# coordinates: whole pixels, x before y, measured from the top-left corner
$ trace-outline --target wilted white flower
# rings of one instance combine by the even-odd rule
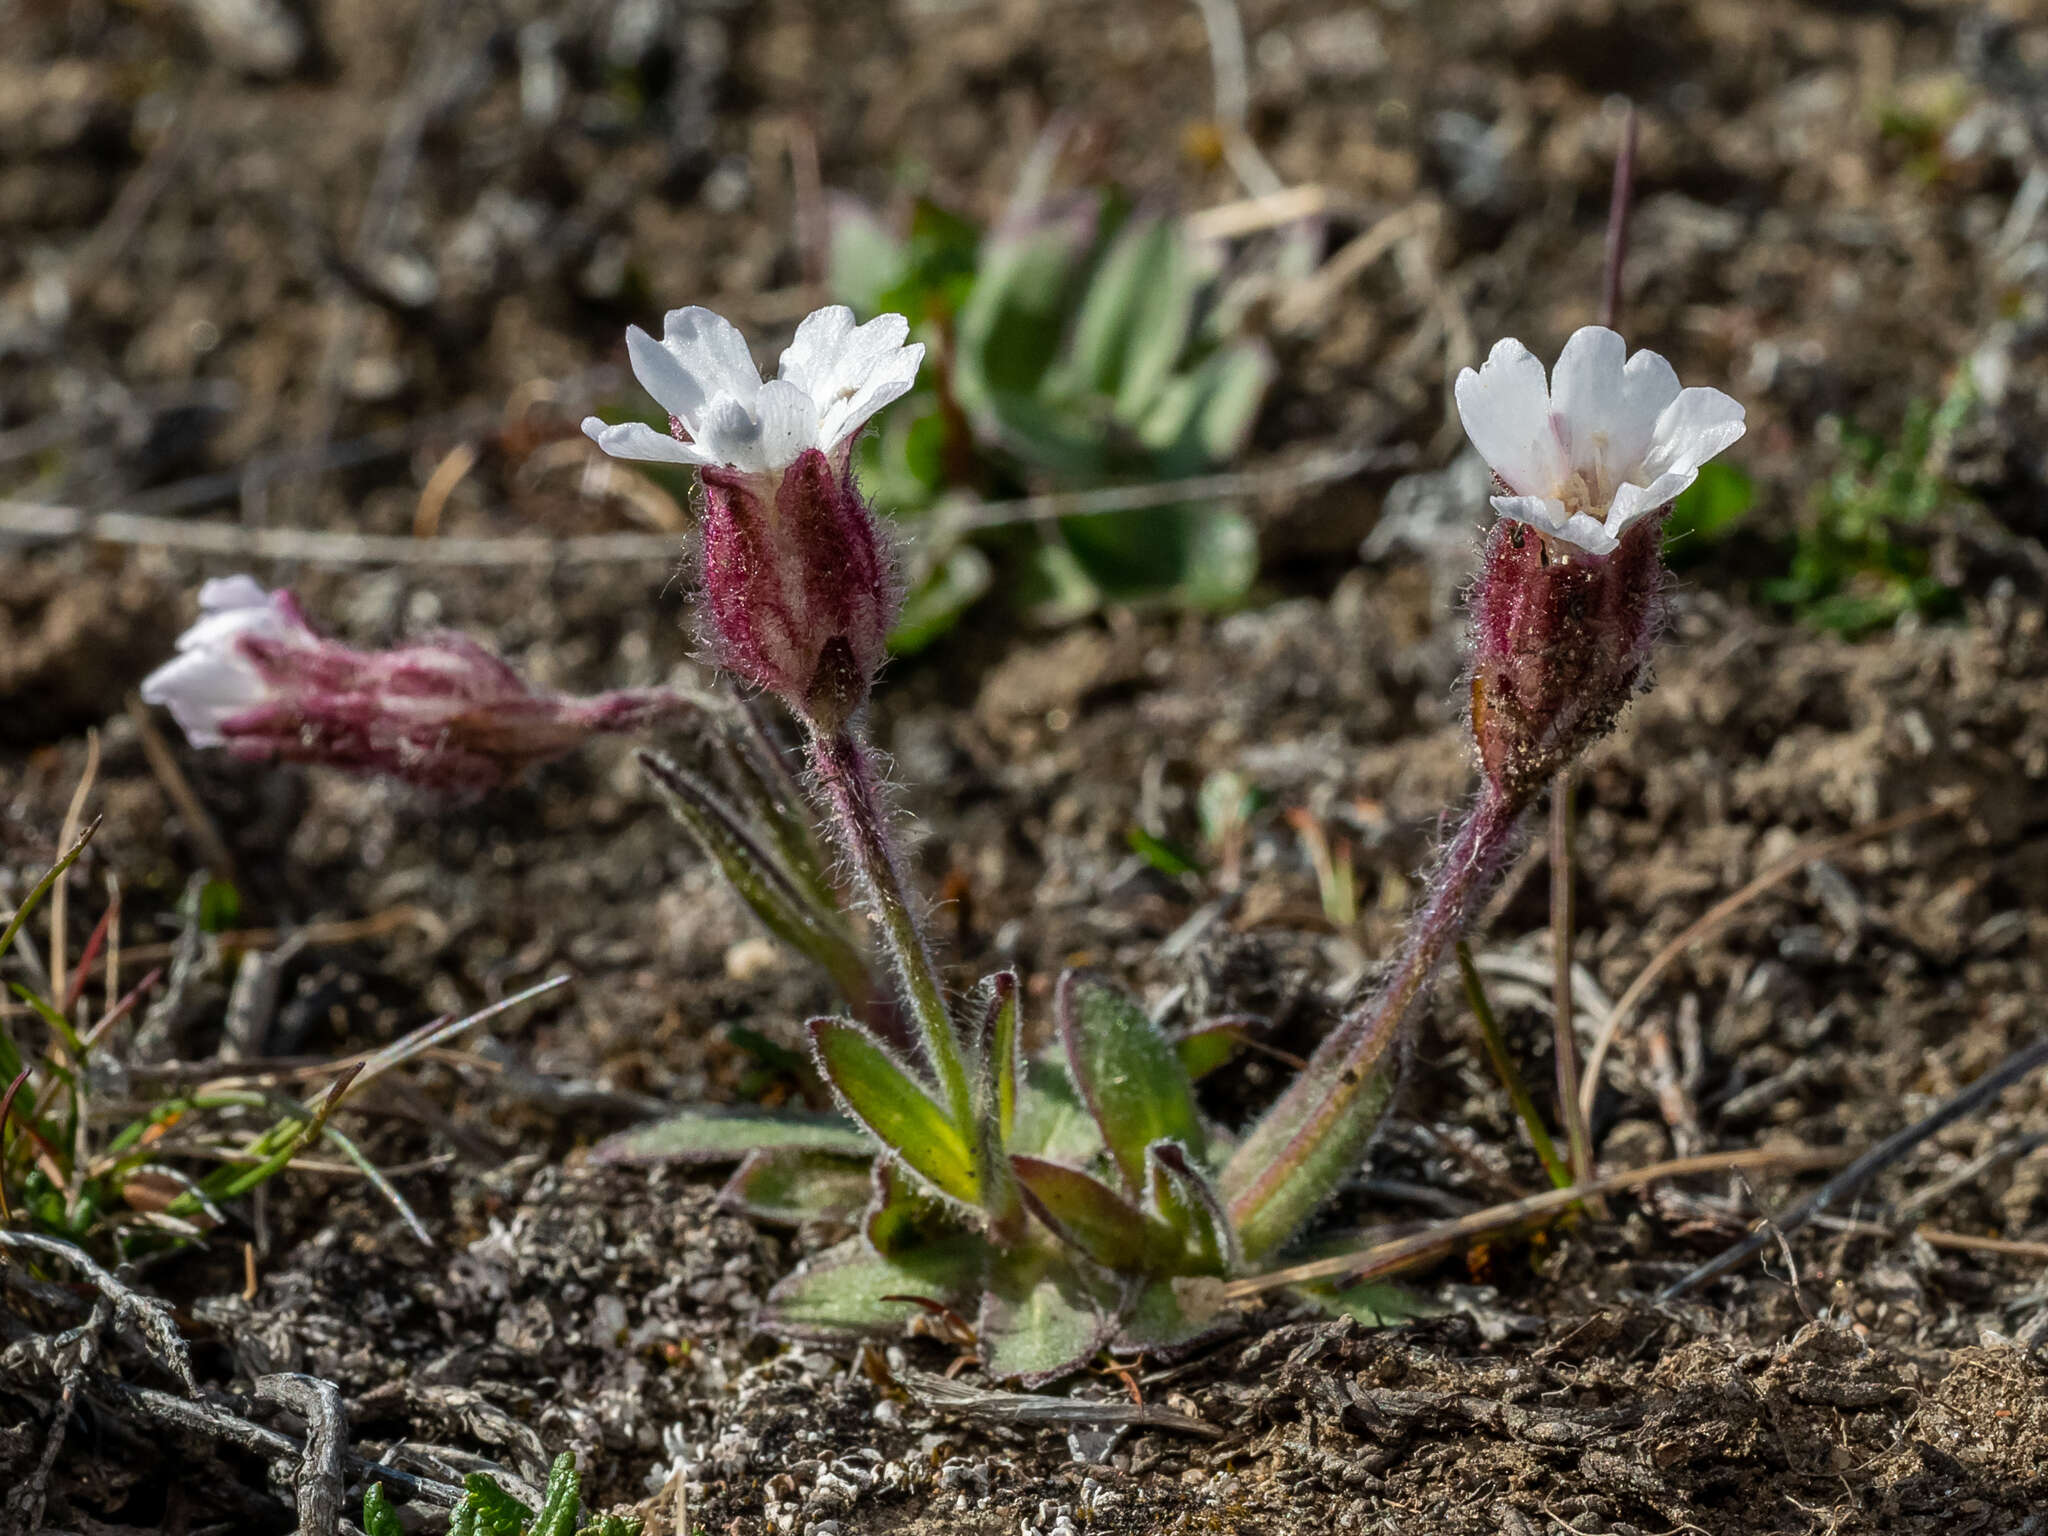
[[[177,655],[145,678],[140,691],[145,702],[167,707],[194,747],[224,746],[223,723],[269,700],[274,689],[242,641],[250,636],[283,644],[312,638],[288,593],[273,597],[252,577],[245,574],[206,581],[199,594],[201,616],[177,641]]]
[[[1470,439],[1510,493],[1491,498],[1497,512],[1597,557],[1610,555],[1630,523],[1667,506],[1696,479],[1700,466],[1744,435],[1744,407],[1719,389],[1681,386],[1669,361],[1647,349],[1629,356],[1622,336],[1604,327],[1584,327],[1567,340],[1548,382],[1541,362],[1517,340],[1498,341],[1479,370],[1463,369],[1454,388],[1460,414]]]
[[[902,315],[884,314],[856,327],[850,309],[833,305],[808,315],[781,357],[778,378],[762,381],[743,336],[732,324],[708,309],[693,306],[668,312],[660,342],[636,326],[627,330],[629,357],[638,380],[670,415],[677,432],[667,436],[640,422],[611,426],[592,416],[582,426],[606,453],[621,458],[727,468],[751,474],[780,474],[812,447],[843,463],[842,451],[874,413],[911,389],[923,356],[923,344],[905,345],[909,324]]]
[[[662,690],[626,690],[579,698],[533,691],[502,659],[465,635],[443,632],[383,651],[359,651],[316,632],[289,591],[267,592],[250,576],[207,581],[200,592],[201,618],[177,640],[178,654],[143,681],[143,699],[167,707],[195,747],[223,747],[246,760],[310,762],[355,772],[388,775],[427,788],[467,791],[495,788],[535,762],[567,753],[594,732],[636,732],[694,707],[684,697]]]

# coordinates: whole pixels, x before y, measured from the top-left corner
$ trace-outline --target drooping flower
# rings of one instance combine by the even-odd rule
[[[586,699],[534,692],[504,661],[464,635],[432,635],[387,651],[362,652],[317,634],[290,591],[267,592],[247,574],[208,581],[200,591],[201,618],[178,639],[176,656],[144,679],[143,700],[167,707],[194,747],[223,747],[244,760],[313,762],[361,773],[383,773],[429,789],[480,790],[504,784],[530,764],[566,753],[594,732],[637,731],[692,706],[680,696],[658,690],[613,692]]]
[[[700,564],[709,630],[721,661],[744,680],[780,696],[800,715],[831,731],[864,706],[902,600],[891,544],[853,482],[851,446],[874,413],[909,390],[922,361],[922,344],[906,344],[908,321],[891,313],[855,326],[850,309],[833,305],[802,321],[774,379],[762,381],[741,332],[721,317],[698,306],[669,312],[660,342],[635,326],[627,331],[629,354],[638,380],[671,416],[668,437],[639,422],[613,426],[588,417],[583,430],[615,457],[697,466],[705,491]]]
[[[1569,338],[1548,381],[1540,362],[1516,340],[1497,342],[1482,369],[1462,372],[1455,393],[1466,430],[1505,491],[1491,499],[1501,518],[1491,530],[1470,600],[1473,649],[1470,689],[1473,731],[1483,767],[1494,790],[1522,804],[1591,743],[1608,732],[1644,677],[1664,611],[1661,528],[1673,500],[1696,479],[1701,465],[1744,433],[1743,407],[1720,390],[1681,387],[1669,362],[1647,349],[1630,357],[1618,333],[1588,326]]]
[[[1630,357],[1619,333],[1589,325],[1567,340],[1547,383],[1542,363],[1516,339],[1499,340],[1480,369],[1460,372],[1454,394],[1469,437],[1507,491],[1491,500],[1497,512],[1589,556],[1611,556],[1629,526],[1664,509],[1697,478],[1699,467],[1740,438],[1745,430],[1743,406],[1716,388],[1682,387],[1668,360],[1646,349]]]

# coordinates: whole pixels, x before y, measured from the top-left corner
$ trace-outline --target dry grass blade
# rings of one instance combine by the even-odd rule
[[[209,872],[216,878],[237,883],[234,860],[213,819],[183,773],[172,750],[139,695],[130,694],[126,707],[152,772],[185,825],[186,834],[195,842]]]
[[[67,881],[60,877],[51,888],[51,927],[49,965],[52,1001],[58,1001],[59,1010],[67,1013],[70,991],[68,986],[67,949],[68,919]],[[100,738],[97,730],[88,730],[86,762],[69,804],[60,834],[59,845],[67,848],[76,840],[84,810],[96,781],[100,763]],[[90,959],[81,962],[81,971],[90,968]]]
[[[1934,1112],[1883,1141],[1860,1156],[1825,1185],[1759,1230],[1666,1287],[1657,1299],[1671,1300],[1750,1259],[1778,1234],[1789,1234],[1829,1209],[1834,1202],[1852,1194],[1917,1145],[1990,1102],[2006,1089],[2048,1063],[2048,1036],[2008,1056],[2002,1063],[1944,1102]]]
[[[1846,1154],[1826,1149],[1779,1151],[1752,1149],[1665,1161],[1498,1205],[1351,1253],[1313,1261],[1231,1282],[1226,1291],[1233,1301],[1295,1284],[1344,1278],[1357,1283],[1440,1257],[1471,1241],[1496,1236],[1529,1221],[1555,1214],[1587,1199],[1634,1189],[1668,1178],[1754,1168],[1811,1169],[1839,1163]]]
[[[1606,1056],[1618,1034],[1655,982],[1693,945],[1716,932],[1747,905],[1815,861],[1831,857],[1863,843],[1942,815],[1957,814],[1969,804],[1968,796],[1932,802],[1833,837],[1810,843],[1768,868],[1737,891],[1714,906],[1657,952],[1636,976],[1610,1012],[1586,1061],[1580,1100],[1582,1112],[1590,1114]]]

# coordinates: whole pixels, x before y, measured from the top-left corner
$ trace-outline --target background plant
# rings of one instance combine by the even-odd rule
[[[1230,304],[1218,302],[1225,270],[1216,249],[1194,238],[1183,220],[1138,209],[1109,187],[1057,198],[1027,185],[998,225],[986,231],[930,200],[918,200],[900,232],[851,199],[838,203],[832,227],[830,287],[861,314],[900,312],[934,345],[923,385],[895,408],[861,449],[862,476],[881,506],[920,523],[917,579],[893,644],[912,651],[942,634],[992,583],[991,552],[1014,578],[1013,600],[1044,617],[1072,617],[1105,602],[1163,601],[1203,608],[1225,607],[1245,595],[1257,572],[1256,536],[1243,514],[1225,503],[1198,500],[1139,511],[1063,517],[1047,525],[972,538],[954,512],[971,499],[1175,480],[1216,470],[1242,453],[1274,372],[1264,346],[1236,334]]]

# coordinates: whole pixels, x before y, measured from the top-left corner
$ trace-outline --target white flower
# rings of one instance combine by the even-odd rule
[[[141,697],[149,703],[167,707],[194,747],[223,746],[222,722],[265,702],[274,691],[239,642],[246,636],[291,642],[304,632],[295,615],[246,574],[206,581],[199,594],[201,617],[177,640],[177,656],[151,673],[141,685]]]
[[[1597,557],[1612,554],[1629,523],[1666,506],[1695,481],[1700,466],[1744,435],[1744,407],[1718,389],[1681,386],[1668,360],[1646,349],[1628,357],[1623,337],[1604,327],[1584,327],[1567,340],[1547,385],[1542,363],[1515,339],[1497,342],[1480,370],[1463,369],[1454,388],[1459,411],[1471,441],[1511,493],[1491,498],[1496,511]]]
[[[830,456],[850,441],[876,412],[911,389],[923,356],[923,344],[904,345],[909,325],[902,315],[885,314],[857,327],[848,308],[834,305],[808,315],[781,357],[778,378],[762,381],[741,332],[719,315],[698,306],[668,312],[661,342],[637,327],[627,329],[629,355],[638,380],[683,428],[687,443],[638,422],[609,426],[596,417],[585,418],[583,429],[606,453],[623,458],[729,468],[752,474],[777,474],[814,446]]]

